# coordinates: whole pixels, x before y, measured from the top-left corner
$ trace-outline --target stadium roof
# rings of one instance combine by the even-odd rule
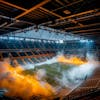
[[[84,36],[88,38],[95,39],[97,39],[96,40],[100,38],[100,33],[99,35],[100,29],[100,23],[99,0],[0,0],[0,34],[3,34],[18,30],[22,29],[35,25],[34,29],[39,29],[39,26],[44,26],[62,31],[80,35],[80,36]]]

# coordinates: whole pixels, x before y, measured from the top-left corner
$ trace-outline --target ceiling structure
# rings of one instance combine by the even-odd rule
[[[100,33],[99,35],[100,29],[100,17],[99,0],[0,0],[0,35],[14,31],[26,28],[34,25],[35,23],[36,27],[34,28],[40,28],[37,26],[44,26],[62,31],[68,33],[66,32],[70,32],[74,34],[87,37],[95,40],[100,39]]]

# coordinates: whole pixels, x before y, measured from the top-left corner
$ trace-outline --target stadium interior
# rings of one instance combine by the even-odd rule
[[[100,32],[100,5],[99,0],[0,0],[0,100],[99,100],[100,98]]]

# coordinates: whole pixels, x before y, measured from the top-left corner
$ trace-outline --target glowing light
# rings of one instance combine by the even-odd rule
[[[50,96],[54,94],[54,91],[51,85],[50,85],[46,82],[43,83],[42,80],[37,80],[39,79],[35,76],[37,75],[29,76],[31,75],[26,76],[22,74],[23,69],[20,67],[12,68],[14,67],[10,66],[7,62],[0,62],[0,88],[6,88],[8,91],[5,95],[13,97],[13,96],[15,97],[17,96],[23,98],[25,100],[29,100],[30,97],[34,95],[37,96],[37,95],[46,96]]]
[[[86,63],[86,62],[83,61],[79,58],[74,56],[74,57],[69,58],[69,59],[63,56],[59,56],[58,58],[58,62],[70,64],[79,65]]]
[[[92,40],[80,40],[81,43],[88,43],[86,42],[91,43],[94,41]]]
[[[63,40],[59,40],[59,43],[63,43]]]

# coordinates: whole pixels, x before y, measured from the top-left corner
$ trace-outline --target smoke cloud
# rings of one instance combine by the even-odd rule
[[[37,95],[41,95],[45,97],[51,96],[56,94],[56,92],[61,91],[62,88],[65,87],[68,89],[68,93],[69,93],[74,89],[82,84],[86,79],[92,75],[94,70],[95,70],[98,65],[98,62],[92,57],[94,56],[90,57],[92,56],[88,54],[87,59],[87,61],[82,61],[80,58],[74,57],[76,59],[71,58],[71,59],[64,57],[64,60],[61,62],[58,60],[59,56],[61,56],[63,55],[58,55],[58,56],[54,57],[51,59],[44,62],[32,65],[33,64],[28,64],[23,67],[24,66],[18,66],[14,68],[10,64],[10,60],[8,59],[6,59],[2,62],[0,62],[0,89],[5,89],[8,91],[5,94],[5,95],[13,97],[16,96],[21,97],[26,100],[29,100],[30,97],[34,95],[37,96]],[[59,67],[59,65],[57,70],[59,69],[61,76],[61,78],[54,76],[55,82],[56,80],[59,84],[59,86],[55,87],[50,84],[45,80],[42,79],[46,77],[44,76],[47,76],[47,73],[45,69],[38,69],[35,74],[26,76],[22,74],[22,71],[28,69],[34,68],[43,65],[49,65],[57,63],[63,64],[67,67],[68,64],[71,64],[71,66],[73,65],[73,67],[67,68],[69,69],[60,71]],[[62,67],[61,65],[60,67]],[[76,63],[77,62],[79,63]]]
[[[46,98],[47,97],[53,95],[54,93],[53,87],[51,85],[44,81],[42,81],[42,79],[44,76],[45,74],[46,76],[45,70],[38,70],[36,74],[32,76],[33,75],[26,75],[26,76],[22,74],[23,69],[19,66],[15,67],[15,68],[9,64],[7,60],[6,59],[2,62],[0,62],[0,89],[6,89],[8,92],[5,93],[6,96],[13,97],[20,97],[24,100],[29,100],[34,94],[34,96],[38,96],[41,95],[41,96]]]

